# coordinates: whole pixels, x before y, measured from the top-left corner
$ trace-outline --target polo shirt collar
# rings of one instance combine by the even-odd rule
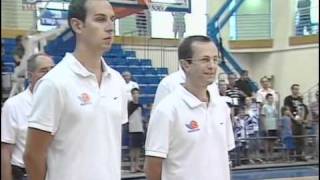
[[[68,59],[69,63],[69,65],[72,71],[77,74],[84,77],[94,76],[94,74],[90,72],[76,59],[72,53],[66,53],[66,58]],[[101,58],[103,73],[102,75],[105,76],[109,76],[110,74],[110,68],[105,62],[103,58],[101,56]]]
[[[181,93],[182,98],[185,103],[191,108],[192,108],[192,109],[202,105],[206,102],[204,102],[200,101],[200,100],[187,90],[182,86],[184,85],[179,85],[179,90]],[[214,105],[214,102],[216,102],[212,100],[215,98],[219,98],[213,96],[213,92],[212,92],[209,90],[208,90],[210,97],[209,105]]]

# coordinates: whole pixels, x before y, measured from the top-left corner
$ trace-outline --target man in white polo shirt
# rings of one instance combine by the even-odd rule
[[[76,45],[73,53],[67,53],[63,59],[56,67],[40,80],[35,90],[29,125],[25,155],[26,168],[31,180],[119,180],[121,176],[121,125],[127,122],[127,101],[124,81],[121,75],[106,64],[101,55],[112,48],[115,14],[109,2],[105,0],[71,0],[68,19],[71,29],[75,33]]]
[[[234,148],[234,138],[230,116],[230,109],[220,96],[215,96],[213,91],[207,87],[215,80],[218,64],[218,50],[212,41],[207,36],[191,36],[184,39],[178,48],[179,54],[180,64],[186,75],[186,81],[159,103],[155,108],[150,119],[145,148],[146,159],[145,170],[148,180],[215,180],[226,180],[230,179],[229,163],[228,151]]]
[[[27,117],[29,114],[31,107],[31,102],[33,89],[37,81],[43,76],[50,70],[54,67],[54,62],[52,58],[42,53],[32,55],[27,61],[29,63],[27,64],[28,78],[30,82],[30,86],[22,92],[10,98],[5,102],[1,112],[1,158],[1,179],[16,180],[23,180],[25,177],[25,167],[23,159],[23,154],[25,147],[26,138],[27,134],[28,122]]]

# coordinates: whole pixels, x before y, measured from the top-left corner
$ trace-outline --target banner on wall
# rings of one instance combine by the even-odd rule
[[[41,15],[40,18],[40,23],[41,25],[52,26],[60,26],[66,24],[67,24],[68,11],[67,10],[53,9],[48,9],[40,8]]]

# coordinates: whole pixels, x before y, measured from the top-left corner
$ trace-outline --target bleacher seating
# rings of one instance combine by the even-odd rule
[[[168,74],[167,68],[156,68],[152,67],[152,63],[151,59],[140,59],[136,57],[136,52],[129,50],[123,50],[121,44],[113,44],[111,50],[104,55],[105,62],[116,70],[121,73],[125,71],[129,71],[133,75],[133,79],[137,81],[141,89],[141,95],[140,102],[144,105],[153,103],[154,95],[158,84],[163,77]],[[75,45],[74,40],[74,36],[70,34],[70,31],[66,31],[56,39],[49,43],[45,48],[46,53],[53,56],[56,63],[59,63],[62,58],[66,52],[72,52]]]

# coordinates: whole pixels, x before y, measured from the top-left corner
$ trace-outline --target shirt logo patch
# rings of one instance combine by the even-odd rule
[[[82,93],[82,94],[78,96],[79,99],[81,103],[80,104],[80,105],[84,105],[91,104],[91,100],[90,96],[86,93]]]
[[[191,132],[199,131],[200,129],[198,124],[197,121],[193,120],[191,121],[187,124],[185,124],[188,129],[189,134]]]

